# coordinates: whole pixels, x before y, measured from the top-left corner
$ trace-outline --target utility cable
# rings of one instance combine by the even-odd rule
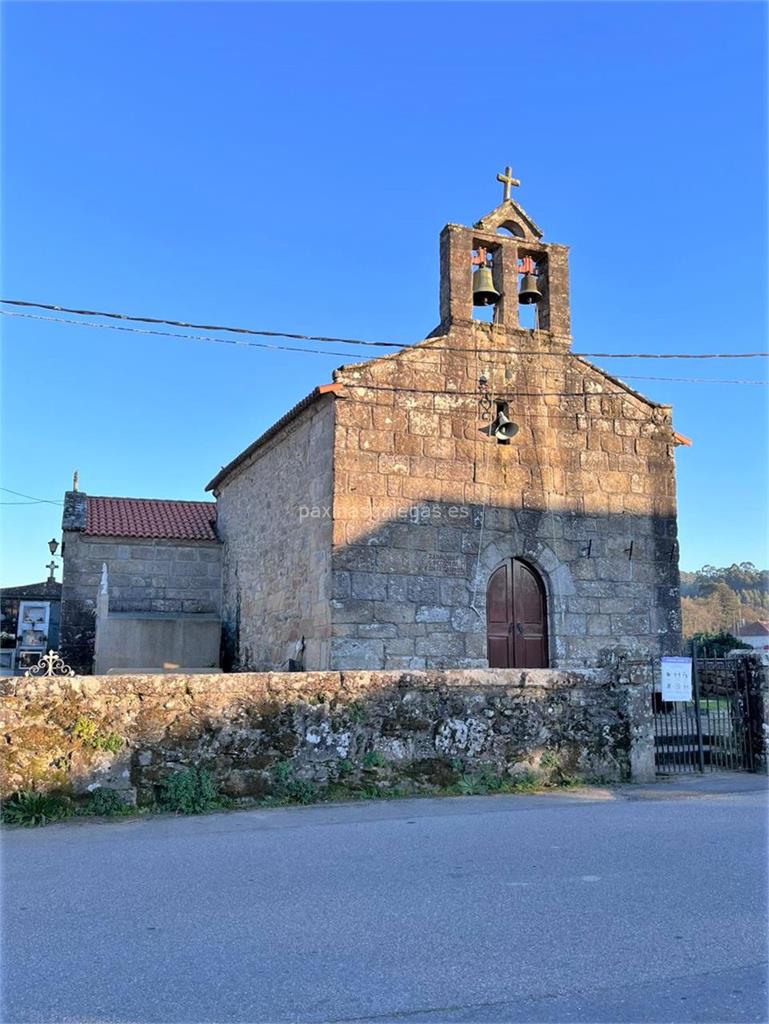
[[[349,352],[229,339],[112,324],[104,324],[0,309],[0,315],[95,329],[106,329],[143,335],[158,336],[205,343],[254,348],[273,351],[282,351],[325,356],[331,355],[346,358],[350,356]],[[740,379],[720,379],[714,380],[703,378],[633,376],[623,375],[623,379],[662,381],[686,383],[738,384],[768,386],[769,381]],[[542,355],[542,352],[521,352],[478,349],[462,349],[451,351],[485,352],[493,351],[497,355]],[[638,358],[711,358],[711,356],[657,356],[638,354]],[[547,353],[548,355],[599,356],[601,353]],[[355,354],[356,358],[367,361],[381,357]],[[567,396],[583,392],[552,392]],[[416,390],[397,387],[389,390],[401,391]],[[410,346],[400,346],[402,351],[410,351]],[[734,358],[747,358],[749,353]],[[429,351],[436,351],[433,346]]]
[[[87,321],[77,321],[64,318],[46,316],[27,313],[15,312],[0,309],[2,315],[97,329],[107,329],[145,335],[160,336],[207,343],[214,343],[279,351],[285,351],[309,354],[331,355],[349,358],[350,353],[330,350],[322,350],[241,340],[217,338],[144,328],[140,328],[110,324],[100,324]]]
[[[269,337],[280,337],[294,340],[401,349],[410,346],[399,343],[327,336],[308,335],[288,332],[261,330],[223,325],[213,325],[161,318],[156,318],[104,311],[79,309],[51,304],[20,300],[0,299],[2,304],[61,312],[84,316],[91,316],[209,331],[219,331]],[[644,358],[689,359],[756,358],[765,358],[769,356],[769,351],[743,353],[614,353],[606,352],[562,353],[597,358]],[[444,346],[432,346],[433,350],[443,350],[476,352],[475,348]],[[523,355],[541,355],[541,352],[512,350],[508,354]],[[499,349],[478,349],[478,352],[499,354]]]
[[[4,487],[0,487],[0,491],[12,494],[18,497],[29,499],[34,503],[46,503],[60,505],[64,504],[61,500],[47,499],[43,499],[20,492]]]

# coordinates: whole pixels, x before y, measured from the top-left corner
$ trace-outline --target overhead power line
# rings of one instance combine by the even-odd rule
[[[629,375],[623,373],[620,379],[625,380],[648,381],[658,381],[688,383],[749,385],[769,386],[769,380],[737,379],[698,378],[690,377],[647,376]]]
[[[226,339],[194,334],[175,332],[113,324],[102,324],[88,321],[46,316],[38,314],[18,312],[0,309],[1,315],[101,330],[106,329],[143,335],[158,336],[181,340],[189,340],[201,343],[215,344],[328,356],[333,355],[345,358],[349,357],[349,352],[256,342],[244,340]],[[626,375],[622,374],[622,380],[651,381],[663,381],[679,383],[726,384],[769,386],[769,381],[742,379],[721,379]],[[548,392],[547,395],[570,397],[584,394],[584,392]],[[458,392],[432,391],[425,391],[421,393],[458,394]],[[356,355],[356,359],[371,360],[379,357]],[[475,348],[466,350],[474,353]],[[497,355],[505,354],[494,350]],[[409,389],[393,388],[400,391]],[[608,394],[621,392],[603,392]],[[525,354],[542,354],[531,352]]]
[[[317,336],[277,331],[260,330],[220,325],[212,325],[169,319],[148,317],[103,311],[75,309],[57,305],[20,300],[0,300],[3,304],[35,308],[84,316],[93,316],[200,330],[225,332],[268,337],[284,338],[303,341],[310,341],[393,348],[402,348],[402,344],[380,341],[370,341],[322,336]]]
[[[44,499],[21,492],[16,491],[5,487],[0,487],[0,491],[11,494],[21,498],[30,499],[29,503],[47,503],[57,505],[61,505],[64,503],[60,500],[48,499]],[[23,503],[11,502],[5,502],[2,504],[21,504]]]
[[[258,336],[282,338],[293,340],[402,349],[410,346],[399,343],[327,336],[320,336],[278,331],[259,330],[250,328],[204,324],[172,319],[156,318],[106,311],[76,309],[48,303],[39,303],[30,301],[0,299],[1,304],[61,312],[82,316],[92,316],[207,331],[226,332]],[[598,352],[570,353],[575,355],[597,358],[705,359],[744,358],[764,358],[769,356],[769,351],[743,353],[622,353]],[[498,351],[463,347],[433,346],[434,349],[477,352]],[[534,351],[512,351],[508,354],[521,354],[536,355],[541,353]]]
[[[201,342],[279,351],[287,351],[308,354],[331,355],[349,358],[351,354],[348,350],[343,352],[324,349],[317,349],[240,340],[211,337],[145,328],[139,328],[114,324],[103,324],[80,320],[73,320],[61,317],[52,317],[36,314],[16,312],[0,309],[2,315],[97,329],[107,329],[145,335],[159,336]],[[363,359],[363,355],[355,354],[356,358]]]

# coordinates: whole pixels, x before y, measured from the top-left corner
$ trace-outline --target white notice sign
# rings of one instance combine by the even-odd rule
[[[661,700],[666,701],[690,701],[692,697],[692,661],[690,657],[662,657],[661,662]]]

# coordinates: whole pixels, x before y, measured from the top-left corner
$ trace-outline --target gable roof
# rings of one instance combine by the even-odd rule
[[[25,585],[0,588],[0,597],[14,599],[39,599],[60,600],[62,584],[57,581],[46,580],[46,581]]]
[[[235,469],[244,462],[260,447],[277,434],[280,430],[321,397],[327,394],[336,394],[342,389],[340,384],[326,384],[314,388],[312,392],[294,406],[237,456],[222,468],[206,486],[206,491],[213,491]]]
[[[738,636],[760,636],[769,635],[769,622],[758,620],[741,626]]]
[[[83,533],[90,536],[133,537],[137,538],[218,541],[215,531],[216,505],[212,502],[202,502],[94,496],[85,495],[85,523]]]
[[[485,231],[495,231],[498,227],[503,227],[509,222],[516,223],[531,239],[538,240],[544,235],[542,230],[516,201],[511,198],[504,201],[474,224],[474,228]]]

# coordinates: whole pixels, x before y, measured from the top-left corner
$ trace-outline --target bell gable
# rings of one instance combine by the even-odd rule
[[[539,241],[543,235],[543,231],[523,209],[517,202],[508,198],[474,224],[475,229],[485,232],[497,232],[501,229],[509,231],[511,235],[522,240]]]

